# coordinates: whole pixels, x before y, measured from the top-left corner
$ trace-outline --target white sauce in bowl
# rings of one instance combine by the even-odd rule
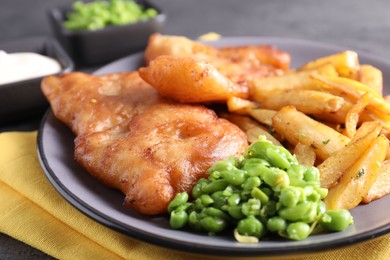
[[[15,82],[49,75],[57,73],[61,71],[61,66],[58,61],[49,57],[44,56],[36,53],[25,52],[17,53],[11,53],[9,54],[1,50],[0,51],[0,84],[6,84]]]

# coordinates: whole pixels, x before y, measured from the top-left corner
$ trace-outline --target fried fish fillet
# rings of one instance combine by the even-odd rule
[[[41,86],[42,90],[49,102],[52,110],[56,117],[69,126],[76,135],[104,130],[112,127],[127,120],[133,116],[141,112],[147,107],[154,104],[168,101],[161,97],[158,93],[139,77],[138,72],[122,73],[116,73],[99,76],[90,75],[85,73],[78,72],[74,72],[58,76],[50,76],[43,79]]]
[[[125,205],[145,214],[152,215],[166,212],[167,206],[176,193],[183,191],[189,191],[198,179],[205,176],[205,171],[215,162],[231,156],[240,155],[247,145],[246,136],[239,128],[226,120],[218,118],[214,111],[199,105],[195,106],[175,103],[162,98],[157,91],[142,80],[136,72],[95,76],[75,72],[58,77],[54,76],[46,77],[42,84],[42,88],[56,116],[70,127],[77,136],[75,140],[75,160],[80,164],[93,176],[108,186],[121,190],[125,195]]]
[[[104,183],[120,190],[125,194],[125,205],[145,214],[152,215],[166,212],[166,208],[177,192],[185,191],[190,192],[193,186],[198,179],[206,176],[205,172],[216,161],[242,154],[247,144],[246,136],[239,128],[225,120],[218,118],[213,111],[202,106],[195,106],[180,104],[158,104],[150,107],[127,122],[105,131],[80,136],[75,139],[75,159],[90,173]]]
[[[140,69],[140,74],[142,78],[159,91],[158,92],[164,96],[169,97],[181,102],[189,102],[193,103],[200,102],[218,102],[225,101],[232,96],[246,98],[249,94],[248,85],[253,79],[270,76],[281,75],[289,67],[290,61],[290,54],[270,46],[247,46],[227,47],[217,48],[193,41],[187,38],[178,36],[167,36],[159,34],[155,34],[150,37],[144,56],[149,66]]]
[[[194,41],[188,38],[181,36],[164,35],[155,33],[149,39],[145,52],[145,59],[147,63],[159,56],[164,55],[169,55],[179,57],[192,57],[197,56],[210,62],[222,63],[227,62],[231,62],[239,64],[245,67],[259,65],[269,65],[275,68],[284,70],[289,68],[291,60],[290,54],[275,47],[270,45],[242,46],[234,46],[218,48]]]

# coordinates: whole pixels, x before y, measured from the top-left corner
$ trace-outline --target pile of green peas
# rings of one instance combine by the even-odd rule
[[[354,222],[349,210],[327,210],[323,200],[327,196],[328,190],[320,187],[319,172],[317,168],[300,165],[294,156],[284,147],[274,145],[261,135],[258,141],[249,146],[242,157],[229,159],[217,162],[208,170],[209,177],[198,180],[192,190],[193,201],[189,202],[190,195],[186,192],[178,193],[168,206],[168,211],[170,215],[170,226],[175,229],[179,229],[189,226],[192,230],[208,232],[210,236],[229,228],[233,228],[236,239],[240,242],[245,242],[245,238],[254,238],[255,242],[266,236],[274,234],[291,240],[304,240],[315,230],[342,231]]]
[[[63,25],[69,30],[95,30],[104,28],[110,25],[121,25],[134,23],[142,20],[146,20],[154,17],[158,15],[157,9],[151,8],[144,8],[143,6],[132,0],[112,0],[108,1],[97,1],[86,3],[79,1],[74,2],[72,6],[72,10],[67,14],[67,18]]]

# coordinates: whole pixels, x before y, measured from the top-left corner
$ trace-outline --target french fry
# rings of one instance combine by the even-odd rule
[[[263,100],[260,104],[261,107],[267,109],[278,110],[285,106],[290,105],[294,106],[298,110],[306,114],[316,114],[334,112],[338,111],[342,107],[344,103],[344,99],[340,97],[324,92],[313,90],[306,90],[295,89],[282,92],[280,92],[270,96],[265,100]]]
[[[373,141],[379,134],[382,128],[379,122],[371,121],[373,122],[369,122],[363,123],[361,127],[357,131],[354,138],[345,147],[341,149],[337,152],[332,155],[317,166],[320,172],[320,179],[321,187],[325,188],[329,188],[346,172],[349,167],[355,163],[363,152],[368,149],[368,148]]]
[[[280,76],[260,78],[255,79],[249,83],[249,88],[251,99],[258,102],[262,102],[275,93],[293,89],[320,90],[323,88],[314,80],[309,76],[312,74],[318,74],[330,76],[337,76],[337,73],[333,65],[327,64],[313,70],[303,71],[292,73],[288,73]]]
[[[340,75],[344,77],[356,78],[358,72],[360,67],[357,53],[353,51],[348,50],[328,56],[320,58],[316,60],[309,62],[301,67],[299,70],[309,70],[314,69],[326,64],[333,64]]]
[[[317,74],[310,74],[310,77],[316,81],[328,91],[334,91],[338,94],[342,95],[343,94],[347,94],[352,100],[355,99],[355,100],[359,98],[366,93],[371,93],[375,97],[383,100],[382,96],[375,91],[371,88],[357,81],[347,78],[335,76],[325,76]]]
[[[223,113],[219,115],[219,116],[226,119],[236,125],[241,129],[244,131],[246,131],[254,127],[258,127],[259,125],[257,122],[246,116],[239,115],[226,113]]]
[[[248,113],[248,110],[253,108],[257,107],[257,104],[256,103],[246,99],[244,99],[237,97],[232,97],[227,100],[227,105],[229,112],[245,115],[249,114]]]
[[[324,160],[334,153],[342,149],[350,140],[349,138],[341,134],[332,128],[321,123],[298,111],[293,106],[286,106],[279,111],[273,118],[273,127],[275,131],[287,139],[291,144],[296,145],[300,143],[313,147],[318,158]]]
[[[352,51],[345,51],[309,62],[297,70],[286,71],[284,75],[272,77],[255,79],[249,83],[250,101],[232,98],[228,102],[229,111],[240,114],[249,115],[263,125],[273,127],[277,137],[259,124],[255,126],[245,120],[239,124],[246,127],[245,131],[250,142],[257,141],[258,135],[268,135],[280,144],[279,140],[286,139],[285,145],[294,153],[300,163],[308,166],[320,162],[318,166],[321,178],[321,186],[330,189],[326,202],[330,208],[353,208],[362,201],[366,203],[390,193],[390,152],[387,136],[390,137],[390,96],[382,97],[383,81],[382,71],[371,65],[360,65],[357,53]],[[389,160],[381,163],[385,158]]]
[[[327,77],[319,75],[313,74],[310,76],[314,79],[331,93],[342,95],[347,95],[351,101],[356,101],[362,97],[366,93],[370,93],[370,103],[366,106],[367,110],[373,114],[375,120],[380,120],[382,124],[386,129],[390,130],[390,104],[385,101],[382,96],[367,86],[357,81],[352,80],[347,78],[337,77]]]
[[[249,109],[247,113],[259,122],[268,126],[272,126],[272,117],[278,112],[274,110],[265,109],[261,109],[257,108],[258,109]]]
[[[250,143],[252,143],[258,141],[260,135],[264,135],[266,138],[266,139],[270,141],[274,144],[280,146],[282,146],[280,142],[272,135],[270,134],[268,130],[261,126],[257,126],[259,127],[255,127],[251,128],[246,131],[245,132],[247,136],[249,144]]]
[[[371,99],[370,94],[366,93],[362,98],[358,100],[358,102],[354,105],[352,107],[348,112],[346,116],[345,125],[345,135],[351,138],[355,135],[357,126],[358,124],[360,115],[369,103]]]
[[[338,111],[334,112],[322,113],[318,114],[314,114],[313,117],[318,119],[321,121],[325,121],[334,123],[339,124],[344,124],[346,119],[346,114],[347,116],[348,111],[350,111],[353,106],[353,103],[345,100],[343,105]]]
[[[358,80],[362,83],[368,86],[378,93],[378,94],[382,95],[383,87],[383,76],[381,70],[371,65],[365,64],[360,66],[359,75]]]
[[[389,143],[388,139],[381,135],[376,137],[369,147],[361,156],[341,177],[337,185],[330,189],[328,194],[324,201],[328,209],[350,209],[356,207],[362,200],[376,180],[380,173],[379,168],[379,164],[384,160]]]
[[[299,143],[295,146],[294,150],[294,154],[296,157],[299,163],[306,166],[313,166],[315,162],[316,158],[316,155],[313,148],[307,145],[300,143]]]
[[[376,180],[369,190],[367,194],[363,197],[363,201],[364,203],[368,203],[372,201],[380,198],[388,194],[390,194],[390,161],[388,160],[387,160],[382,162],[379,171],[380,173]]]
[[[249,144],[258,141],[258,136],[262,135],[266,136],[267,139],[273,143],[281,146],[280,142],[274,137],[270,134],[268,130],[263,127],[258,123],[250,118],[245,116],[232,114],[221,114],[220,116],[228,120],[239,127],[241,129],[246,133]]]

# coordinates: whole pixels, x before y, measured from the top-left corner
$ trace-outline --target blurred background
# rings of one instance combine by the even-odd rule
[[[372,53],[390,61],[390,0],[331,0],[323,1],[301,0],[188,0],[152,0],[167,16],[165,24],[162,28],[162,33],[186,36],[195,39],[201,35],[210,32],[215,32],[225,36],[270,36],[310,40],[334,44],[350,49]],[[48,11],[54,7],[71,5],[73,0],[0,0],[0,43],[13,39],[22,39],[32,36],[52,36],[53,34],[48,18]],[[0,259],[50,259],[45,254],[14,239],[0,233]]]
[[[225,36],[272,36],[307,39],[331,43],[378,54],[390,58],[390,50],[384,42],[390,43],[390,0],[332,0],[322,1],[300,0],[197,0],[151,0],[167,14],[167,19],[162,33],[181,35],[195,38],[205,33],[212,31]],[[47,13],[50,8],[65,5],[72,4],[73,0],[0,0],[0,41],[10,38],[51,34]]]

